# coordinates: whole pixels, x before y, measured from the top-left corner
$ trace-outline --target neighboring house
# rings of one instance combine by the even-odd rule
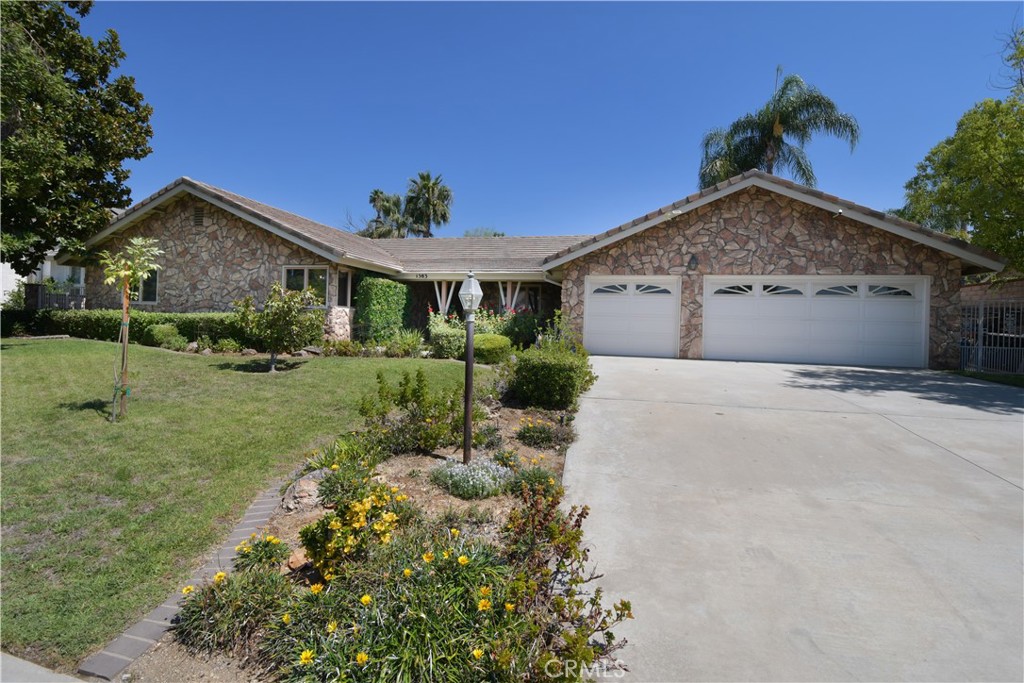
[[[982,283],[966,285],[961,289],[961,305],[976,304],[982,302],[989,304],[1016,303],[1024,303],[1024,275],[1015,274],[1009,277],[1001,276],[999,281],[995,283]]]
[[[0,302],[4,301],[11,292],[23,281],[26,285],[26,306],[30,308],[66,307],[82,307],[84,290],[84,268],[68,265],[60,265],[56,263],[57,251],[48,252],[44,261],[34,272],[25,277],[19,276],[9,264],[0,262]],[[49,288],[44,285],[51,283]]]
[[[163,268],[144,289],[139,306],[172,311],[229,310],[232,301],[246,295],[263,298],[274,280],[294,289],[312,285],[327,301],[329,333],[344,338],[351,333],[352,272],[363,270],[412,284],[415,312],[424,316],[428,302],[436,310],[456,310],[458,285],[471,269],[483,283],[486,301],[495,306],[525,306],[544,313],[560,307],[593,353],[605,354],[922,367],[955,367],[958,361],[959,297],[961,275],[1000,270],[1004,262],[996,255],[931,230],[758,171],[751,171],[597,236],[369,240],[183,177],[123,213],[86,245],[116,250],[130,236],[145,235],[161,240]],[[85,280],[89,307],[117,307],[116,291],[103,285],[100,270],[90,266]]]

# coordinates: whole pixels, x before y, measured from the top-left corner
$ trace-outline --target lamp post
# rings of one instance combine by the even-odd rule
[[[463,463],[469,465],[472,455],[472,412],[473,390],[474,350],[474,335],[475,313],[483,297],[482,289],[471,270],[461,285],[458,296],[465,312],[466,332],[464,409]]]

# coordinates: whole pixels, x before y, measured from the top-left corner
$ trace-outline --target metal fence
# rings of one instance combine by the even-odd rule
[[[1024,374],[1024,301],[1000,301],[996,302],[979,302],[961,307],[961,369],[985,372]]]
[[[44,286],[38,289],[38,295],[37,309],[79,309],[85,307],[85,299],[84,288],[75,286],[63,291],[48,291]]]

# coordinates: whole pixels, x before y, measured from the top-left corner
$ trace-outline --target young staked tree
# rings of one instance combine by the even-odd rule
[[[815,134],[824,133],[848,142],[852,152],[859,138],[859,126],[853,116],[839,111],[835,103],[815,87],[807,84],[797,75],[787,75],[779,81],[783,71],[780,66],[777,71],[775,92],[766,104],[756,112],[739,118],[727,128],[717,128],[708,132],[702,140],[702,158],[699,171],[699,184],[702,189],[752,169],[758,169],[770,174],[782,169],[789,171],[798,182],[811,187],[817,184],[811,163],[803,148]]]
[[[21,275],[31,274],[53,248],[74,249],[109,223],[112,209],[128,207],[130,196],[125,159],[142,159],[151,152],[149,141],[153,133],[149,120],[153,111],[136,89],[134,78],[119,71],[124,55],[116,32],[109,30],[98,42],[80,32],[79,19],[90,12],[92,1],[61,2],[51,1],[3,2],[0,14],[0,151],[2,193],[0,256]]]
[[[323,334],[322,324],[309,308],[323,304],[310,288],[302,291],[285,291],[280,282],[274,282],[262,310],[257,310],[251,295],[233,303],[240,327],[246,335],[260,344],[270,353],[270,372],[276,372],[277,356],[313,342]]]
[[[112,406],[111,421],[116,421],[117,417],[123,417],[127,415],[128,377],[128,348],[130,317],[130,302],[134,292],[140,291],[143,281],[147,279],[151,273],[161,268],[155,259],[164,253],[159,249],[157,240],[151,238],[135,237],[119,252],[112,255],[106,251],[99,253],[100,263],[103,267],[105,276],[104,283],[108,285],[115,285],[120,289],[122,296],[122,320],[119,339],[121,350],[120,362],[114,373],[115,385]]]

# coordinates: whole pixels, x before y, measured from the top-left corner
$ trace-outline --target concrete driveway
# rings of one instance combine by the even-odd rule
[[[615,631],[631,641],[621,656],[632,669],[623,681],[879,680],[1022,681],[1023,531],[1022,469],[1024,458],[1024,390],[933,372],[748,363],[593,357],[599,381],[582,400],[577,422],[580,437],[569,452],[565,473],[569,502],[586,502],[593,510],[585,527],[609,602],[621,596],[632,600],[636,619]]]

